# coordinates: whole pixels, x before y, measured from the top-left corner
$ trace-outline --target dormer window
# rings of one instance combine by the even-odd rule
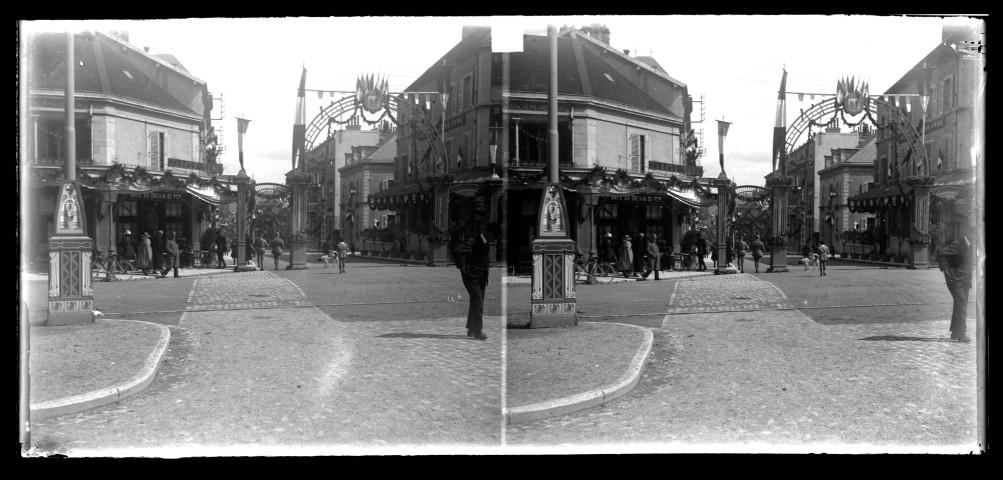
[[[130,80],[134,80],[134,78],[129,71],[123,70],[123,72],[127,78],[128,77]]]
[[[615,82],[613,78],[609,73],[605,72],[603,74],[608,81],[612,83],[616,83]]]

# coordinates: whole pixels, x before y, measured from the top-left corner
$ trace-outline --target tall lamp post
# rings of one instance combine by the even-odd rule
[[[724,141],[731,123],[723,120],[718,120],[719,157],[721,169],[719,176],[713,181],[713,185],[718,188],[717,254],[718,261],[714,274],[729,274],[738,273],[737,269],[727,263],[727,227],[726,223],[729,218],[727,210],[728,202],[728,196],[731,190],[731,182],[726,175],[724,167],[724,156],[723,149]]]
[[[550,49],[550,76],[548,100],[549,152],[549,181],[542,193],[537,224],[538,238],[531,243],[533,270],[531,288],[531,316],[530,327],[535,328],[577,325],[575,278],[574,273],[576,246],[569,233],[570,228],[565,199],[559,183],[558,162],[557,91],[557,43],[556,26],[548,25],[548,34]]]
[[[93,313],[93,291],[91,281],[91,257],[94,246],[93,241],[86,233],[86,217],[79,186],[76,179],[75,118],[74,33],[67,31],[66,36],[66,66],[65,111],[66,145],[65,178],[61,185],[56,207],[54,235],[49,238],[49,255],[50,259],[47,325],[89,324],[94,322]]]

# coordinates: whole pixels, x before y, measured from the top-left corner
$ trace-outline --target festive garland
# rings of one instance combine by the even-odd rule
[[[576,190],[583,185],[601,185],[605,187],[611,187],[616,186],[643,189],[650,192],[664,192],[670,189],[679,190],[693,190],[702,198],[706,200],[712,200],[717,198],[717,194],[702,185],[695,179],[688,181],[682,180],[673,174],[668,180],[657,179],[649,172],[640,180],[633,179],[625,169],[617,169],[612,175],[608,174],[604,166],[596,165],[581,179],[576,180],[566,175],[562,175],[561,182],[565,188]],[[516,171],[509,170],[509,174],[516,180],[524,184],[533,184],[542,182],[546,175],[544,171],[539,171],[529,175],[524,175]]]
[[[166,187],[179,190],[184,189],[189,186],[194,186],[200,189],[213,188],[221,197],[231,195],[227,184],[220,181],[214,176],[207,180],[200,177],[194,172],[187,177],[175,176],[171,170],[166,170],[160,177],[150,174],[143,166],[136,166],[131,174],[123,165],[116,162],[101,175],[92,175],[85,172],[79,172],[77,178],[80,183],[86,186],[94,188],[111,185],[126,185],[132,187]],[[55,172],[47,173],[36,171],[36,177],[44,184],[62,183],[66,177],[61,169]]]

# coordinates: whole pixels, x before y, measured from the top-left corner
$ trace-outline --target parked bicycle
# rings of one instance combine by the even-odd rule
[[[601,262],[594,256],[586,260],[582,254],[576,254],[575,273],[575,280],[576,284],[580,284],[585,283],[589,284],[608,283],[612,281],[612,278],[615,273],[615,269],[612,264]]]
[[[128,280],[132,278],[136,269],[132,261],[127,259],[120,259],[111,250],[106,258],[100,251],[95,251],[91,264],[91,271],[92,281],[117,281]]]

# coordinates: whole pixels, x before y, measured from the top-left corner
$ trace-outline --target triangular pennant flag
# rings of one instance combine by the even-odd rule
[[[798,98],[799,102],[802,102],[804,97],[804,94],[802,93],[798,93]]]
[[[318,97],[320,99],[324,98],[323,97],[323,91],[317,91]]]

